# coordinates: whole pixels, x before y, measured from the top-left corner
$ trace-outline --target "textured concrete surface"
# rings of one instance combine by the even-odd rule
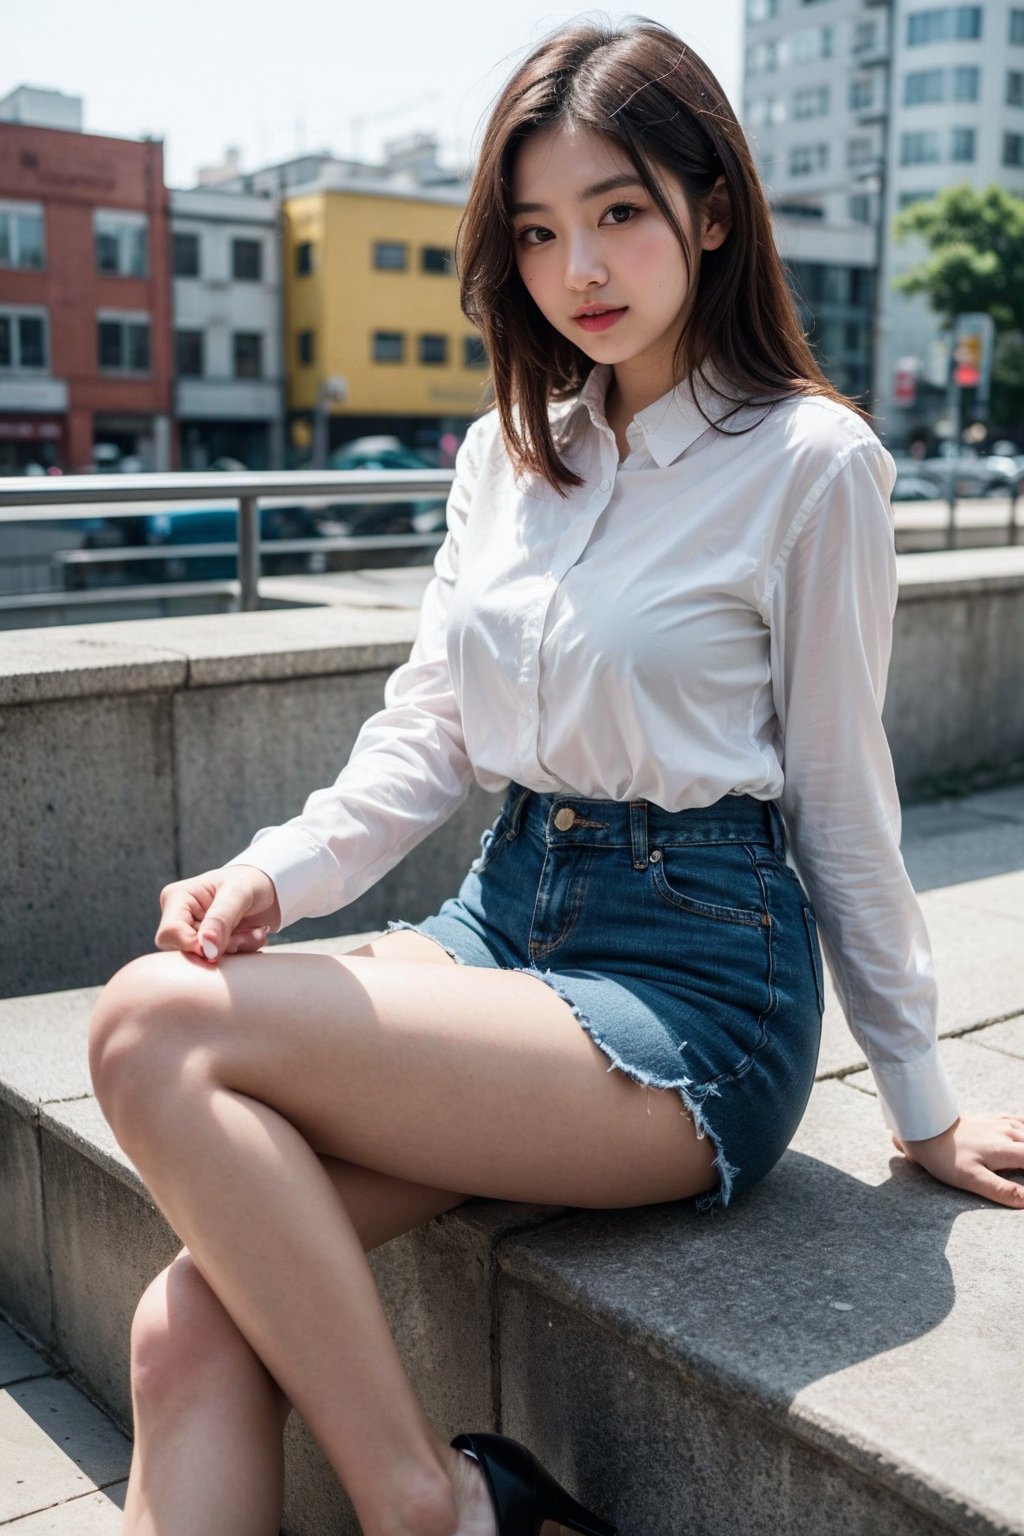
[[[513,1423],[531,1428],[530,1444],[580,1437],[592,1469],[617,1465],[613,1485],[597,1481],[627,1536],[691,1528],[707,1532],[783,1532],[798,1536],[841,1530],[1024,1532],[1024,1397],[1018,1389],[1024,1353],[1009,1321],[1024,1278],[1021,1215],[938,1184],[894,1153],[868,1096],[840,1083],[819,1084],[793,1148],[755,1194],[710,1218],[658,1208],[567,1219],[504,1245],[499,1258],[512,1289],[502,1292],[501,1347],[513,1396]],[[672,1424],[678,1441],[671,1520],[644,1491],[645,1440],[651,1425]],[[827,1455],[802,1461],[801,1487],[758,1445],[763,1430],[770,1449],[780,1432]],[[585,1366],[615,1340],[617,1382],[639,1381],[635,1394],[601,1372],[592,1387]],[[1017,1075],[1012,1091],[992,1051],[973,1051],[989,1061],[1001,1098],[1024,1095],[1024,1067],[1005,1058]],[[722,1402],[756,1413],[742,1432],[715,1433]],[[961,1050],[950,1053],[953,1083],[970,1098]],[[836,1506],[831,1481],[838,1461],[845,1492]],[[545,1334],[541,1302],[562,1313]],[[568,1313],[574,1342],[560,1349],[558,1338]],[[679,1379],[671,1391],[654,1359]],[[633,1423],[617,1397],[629,1393]],[[894,1520],[892,1498],[906,1506]],[[585,1354],[569,1368],[577,1343]]]
[[[52,1309],[50,1277],[46,1259],[43,1210],[42,1175],[37,1132],[33,1117],[0,1098],[0,1273],[0,1308],[8,1307],[46,1344],[52,1338]]]
[[[912,594],[904,588],[895,613],[892,657],[884,713],[898,783],[905,798],[928,798],[938,785],[981,770],[1018,767],[1024,759],[1024,715],[1019,706],[1024,689],[1024,585],[1019,574],[974,591],[947,589],[941,596],[920,587]]]
[[[174,814],[171,775],[170,694],[146,693],[17,706],[0,712],[5,813],[5,878],[0,887],[0,930],[5,938],[0,966],[0,995],[16,995],[79,985],[105,978],[135,953],[150,947],[159,915],[159,890],[174,874]]]
[[[369,609],[358,604],[351,612],[328,608],[219,614],[60,626],[56,631],[17,630],[5,635],[3,660],[0,664],[0,704],[195,687],[238,681],[269,680],[393,667],[406,657],[415,633],[416,613],[394,608]]]
[[[10,1359],[16,1362],[12,1371],[4,1369],[0,1381],[0,1524],[20,1536],[72,1536],[113,1536],[120,1528],[119,1514],[130,1457],[130,1443],[93,1403],[20,1342],[9,1328],[0,1323],[0,1366]],[[33,1356],[34,1368],[26,1372],[24,1355]]]
[[[362,723],[382,705],[385,674],[378,671],[338,677],[305,678],[294,682],[186,690],[176,697],[174,714],[175,778],[180,869],[196,873],[216,866],[243,849],[259,827],[278,824],[299,813],[309,792],[332,782],[347,760]],[[497,816],[502,797],[486,794],[474,785],[464,806],[370,890],[340,912],[295,924],[280,937],[286,941],[382,927],[391,919],[419,920],[457,889],[478,846],[481,833]],[[231,762],[230,782],[224,781],[224,762]]]

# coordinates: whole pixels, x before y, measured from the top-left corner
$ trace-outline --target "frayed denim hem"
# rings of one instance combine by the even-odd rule
[[[704,1099],[719,1095],[719,1089],[712,1083],[698,1090],[689,1077],[669,1078],[634,1067],[625,1061],[611,1045],[600,1037],[595,1027],[567,992],[561,978],[550,970],[530,965],[511,968],[516,971],[533,976],[544,982],[569,1005],[573,1015],[610,1061],[608,1071],[618,1068],[634,1081],[649,1087],[675,1089],[692,1118],[699,1138],[709,1137],[715,1150],[714,1165],[719,1175],[719,1187],[695,1198],[696,1210],[708,1213],[718,1206],[727,1207],[732,1197],[734,1179],[740,1171],[727,1160],[719,1139],[708,1123],[703,1110]]]
[[[464,959],[452,949],[430,934],[426,934],[417,924],[405,920],[390,920],[387,925],[385,932],[389,933],[394,931],[406,929],[417,933],[441,947],[451,960],[460,965],[465,965]]]

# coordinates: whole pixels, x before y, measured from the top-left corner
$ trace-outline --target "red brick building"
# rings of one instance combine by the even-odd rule
[[[15,121],[0,121],[0,475],[21,473],[30,462],[74,472],[97,462],[96,444],[108,444],[155,470],[177,467],[173,420],[170,242],[162,142],[126,140]]]

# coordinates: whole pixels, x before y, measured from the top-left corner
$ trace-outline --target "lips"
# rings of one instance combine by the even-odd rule
[[[595,309],[578,314],[573,317],[576,323],[589,332],[603,331],[615,324],[626,312],[628,305],[619,308]]]

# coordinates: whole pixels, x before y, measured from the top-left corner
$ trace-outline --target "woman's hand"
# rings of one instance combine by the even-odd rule
[[[959,1117],[944,1133],[923,1140],[905,1141],[894,1135],[892,1139],[897,1149],[942,1182],[980,1195],[996,1203],[1024,1210],[1024,1186],[999,1175],[1004,1170],[1024,1170],[1024,1118],[1010,1114],[976,1114]]]
[[[160,893],[162,917],[155,936],[156,948],[164,950],[180,950],[199,954],[211,962],[228,953],[254,952],[262,947],[270,933],[280,928],[281,912],[273,882],[262,870],[250,865],[234,865],[166,885]]]

